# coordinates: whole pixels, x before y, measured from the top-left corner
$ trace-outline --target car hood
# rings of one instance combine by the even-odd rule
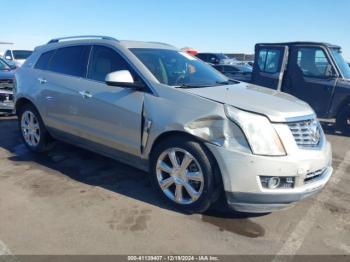
[[[188,92],[221,103],[226,104],[248,111],[253,112],[267,116],[272,122],[281,122],[292,121],[293,118],[303,117],[315,114],[308,104],[288,94],[270,89],[259,86],[241,82],[240,84],[200,88],[195,88],[187,89]]]

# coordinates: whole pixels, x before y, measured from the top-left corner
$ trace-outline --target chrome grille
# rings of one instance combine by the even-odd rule
[[[319,145],[321,139],[322,133],[322,131],[320,125],[316,119],[309,119],[311,120],[307,120],[301,121],[288,123],[288,125],[294,137],[295,141],[299,147],[303,148],[308,147],[315,147]]]
[[[5,90],[12,90],[13,88],[13,80],[11,79],[0,79],[0,89]]]

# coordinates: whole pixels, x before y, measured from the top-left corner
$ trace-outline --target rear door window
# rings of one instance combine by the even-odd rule
[[[74,46],[61,48],[57,50],[52,58],[49,66],[49,70],[58,73],[79,77],[85,77],[87,72],[87,65],[89,57],[90,51],[91,46],[82,45],[84,46]]]
[[[279,68],[281,59],[281,51],[276,49],[272,49],[266,50],[268,49],[264,49],[260,50],[259,55],[258,64],[260,71],[273,74],[279,72]]]

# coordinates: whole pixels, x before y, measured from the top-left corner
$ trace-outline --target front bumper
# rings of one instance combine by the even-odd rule
[[[11,113],[15,112],[14,111],[14,103],[12,102],[0,102],[0,112]]]
[[[318,181],[313,182],[310,186],[301,187],[298,191],[277,193],[255,193],[233,192],[226,192],[226,196],[228,204],[232,209],[243,212],[259,213],[270,212],[277,210],[284,209],[290,207],[294,203],[316,194],[321,191],[330,178],[333,170],[332,167],[328,167]]]
[[[239,151],[231,151],[223,147],[208,144],[209,148],[214,155],[220,168],[228,205],[235,210],[243,212],[259,213],[263,213],[286,208],[294,203],[317,193],[324,187],[331,177],[333,170],[331,166],[332,160],[332,154],[331,145],[326,141],[322,147],[316,150],[304,150],[300,149],[297,153],[280,157],[259,156]],[[260,180],[260,176],[295,177],[295,183],[293,188],[287,188],[269,189],[263,187]],[[311,181],[306,181],[307,175],[318,170],[324,170],[321,175]]]

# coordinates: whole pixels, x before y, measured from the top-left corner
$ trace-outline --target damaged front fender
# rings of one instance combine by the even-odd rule
[[[211,116],[198,119],[189,123],[184,126],[184,129],[190,134],[215,145],[225,147],[229,149],[239,149],[250,153],[250,148],[245,136],[239,126],[236,125],[236,124],[224,117],[218,116]]]
[[[176,132],[189,134],[203,141],[217,146],[224,147],[234,150],[240,150],[244,152],[250,152],[250,147],[240,127],[227,118],[224,109],[224,105],[211,100],[202,98],[198,96],[190,94],[184,94],[186,91],[163,87],[159,89],[160,96],[146,95],[145,97],[142,115],[143,119],[143,127],[141,131],[142,136],[141,141],[142,141],[141,150],[142,158],[147,159],[154,146],[164,134]]]

